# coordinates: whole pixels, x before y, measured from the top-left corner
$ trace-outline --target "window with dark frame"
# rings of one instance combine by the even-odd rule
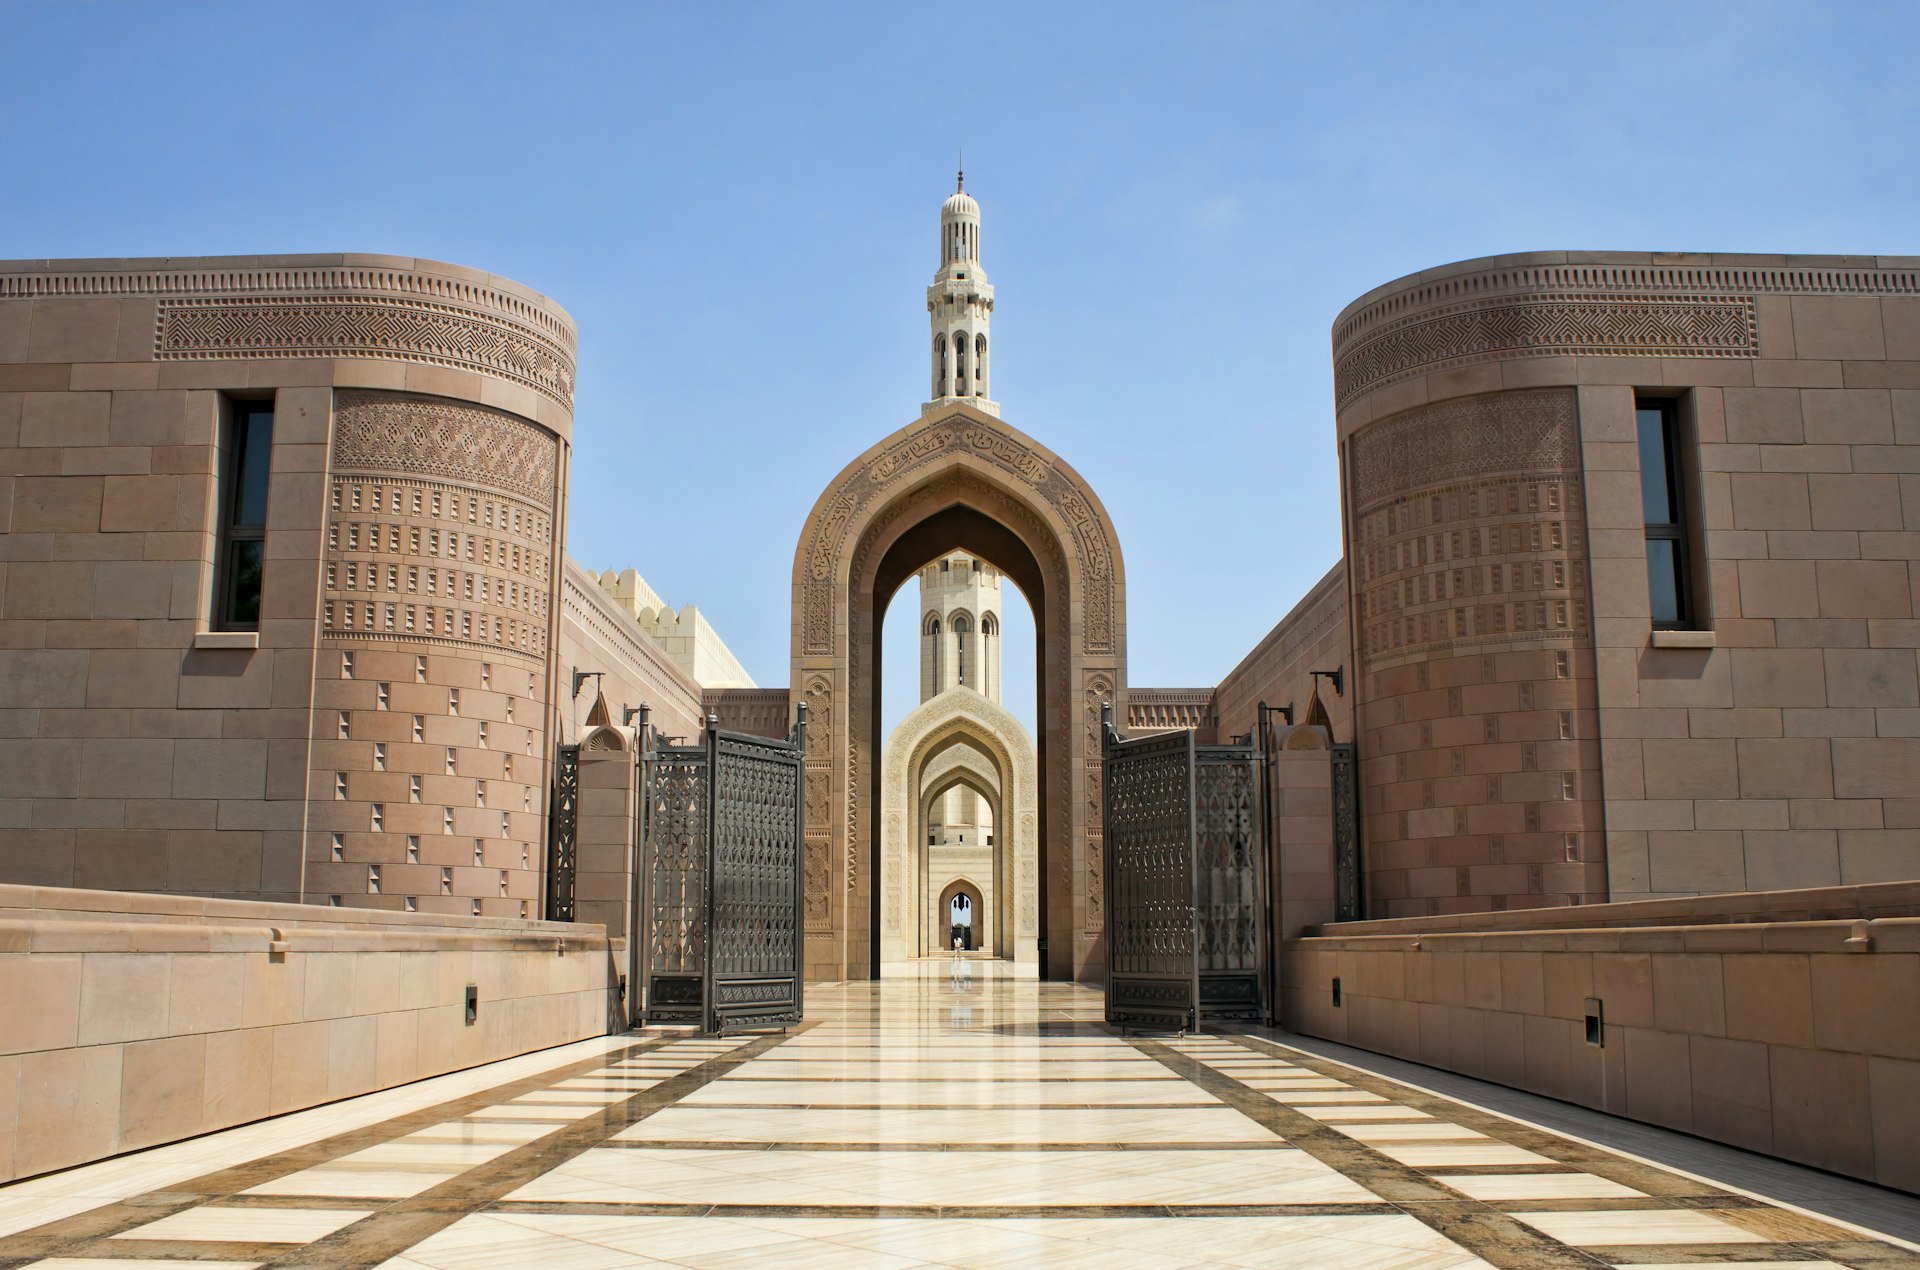
[[[1648,576],[1652,623],[1654,629],[1685,629],[1694,623],[1695,615],[1690,576],[1690,547],[1678,431],[1677,400],[1669,398],[1640,398],[1636,404],[1639,461],[1642,487]]]
[[[230,401],[225,444],[222,449],[222,493],[216,566],[213,624],[215,630],[257,630],[259,626],[268,486],[274,417],[272,401]]]

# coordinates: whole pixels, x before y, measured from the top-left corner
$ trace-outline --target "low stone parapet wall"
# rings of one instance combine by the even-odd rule
[[[1480,917],[1516,922],[1513,929],[1472,929],[1472,917],[1365,922],[1323,927],[1281,946],[1284,1025],[1292,1030],[1564,1100],[1901,1189],[1920,1193],[1920,907],[1907,902],[1904,916],[1864,916],[1897,909],[1910,884],[1693,899],[1704,920],[1616,926],[1642,904],[1587,906]],[[1758,907],[1780,912],[1824,912],[1824,920],[1728,920],[1728,911]]]
[[[597,927],[68,889],[0,886],[0,1181],[23,1177],[384,1088],[608,1032],[614,978],[605,931]],[[475,990],[476,1008],[468,1019],[468,986]]]

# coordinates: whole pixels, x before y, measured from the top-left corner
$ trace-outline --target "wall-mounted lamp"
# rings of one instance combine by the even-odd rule
[[[1315,678],[1324,677],[1329,678],[1336,696],[1343,696],[1344,666],[1328,670],[1316,670],[1309,673]]]
[[[598,681],[603,677],[603,672],[585,672],[574,669],[572,676],[572,697],[577,699],[586,680],[590,678]]]
[[[1259,725],[1263,731],[1266,726],[1268,718],[1274,715],[1280,716],[1290,728],[1294,723],[1294,707],[1292,703],[1282,706],[1268,706],[1264,701],[1258,704]]]
[[[624,727],[632,725],[636,717],[641,716],[647,707],[641,706],[631,706],[623,708],[622,717],[622,726]]]

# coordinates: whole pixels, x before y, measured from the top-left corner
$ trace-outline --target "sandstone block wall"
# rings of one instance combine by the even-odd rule
[[[564,564],[559,657],[562,731],[569,740],[579,740],[596,692],[605,694],[614,724],[619,724],[628,707],[650,706],[652,724],[665,734],[695,739],[704,727],[705,712],[700,685],[656,642],[648,636],[617,598],[609,595],[591,574],[569,558]],[[602,678],[585,682],[577,699],[566,700],[573,671],[601,672]],[[774,690],[784,710],[785,690]]]
[[[304,906],[0,885],[0,995],[7,1022],[0,1030],[0,1181],[46,1172],[605,1033],[612,1006],[609,941],[595,927],[317,908]],[[477,988],[477,1017],[466,1019],[467,985]]]
[[[1355,302],[1334,323],[1335,356],[1371,913],[1389,917],[1920,877],[1920,627],[1914,609],[1920,498],[1920,270],[1908,259],[1538,253],[1455,264],[1390,283]],[[1635,399],[1674,400],[1697,613],[1685,631],[1652,630]]]
[[[1679,901],[1630,903],[1497,915],[1497,929],[1435,930],[1437,924],[1473,925],[1475,918],[1394,919],[1320,930],[1285,944],[1281,953],[1287,1027],[1906,1190],[1920,1186],[1920,918],[1872,916],[1885,911],[1912,913],[1920,897],[1906,885],[1773,893],[1761,907],[1712,896],[1704,924],[1670,910]]]
[[[1272,708],[1292,704],[1296,725],[1314,723],[1327,727],[1334,741],[1353,741],[1351,642],[1345,562],[1336,564],[1213,690],[1213,720],[1219,739],[1251,732],[1257,725],[1257,705],[1264,700]],[[1328,680],[1315,681],[1312,670],[1345,669],[1345,691],[1337,694]],[[1311,717],[1316,698],[1326,718]]]
[[[560,308],[520,285],[460,266],[374,255],[0,263],[0,829],[0,880],[242,897],[536,917],[550,744],[562,505],[571,414],[573,326]],[[236,401],[275,405],[259,631],[212,631],[222,413]]]

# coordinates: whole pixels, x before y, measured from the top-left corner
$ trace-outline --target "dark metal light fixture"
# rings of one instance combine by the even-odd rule
[[[1309,673],[1316,678],[1325,676],[1330,679],[1336,696],[1343,696],[1344,672],[1344,665],[1330,670],[1315,670]]]

